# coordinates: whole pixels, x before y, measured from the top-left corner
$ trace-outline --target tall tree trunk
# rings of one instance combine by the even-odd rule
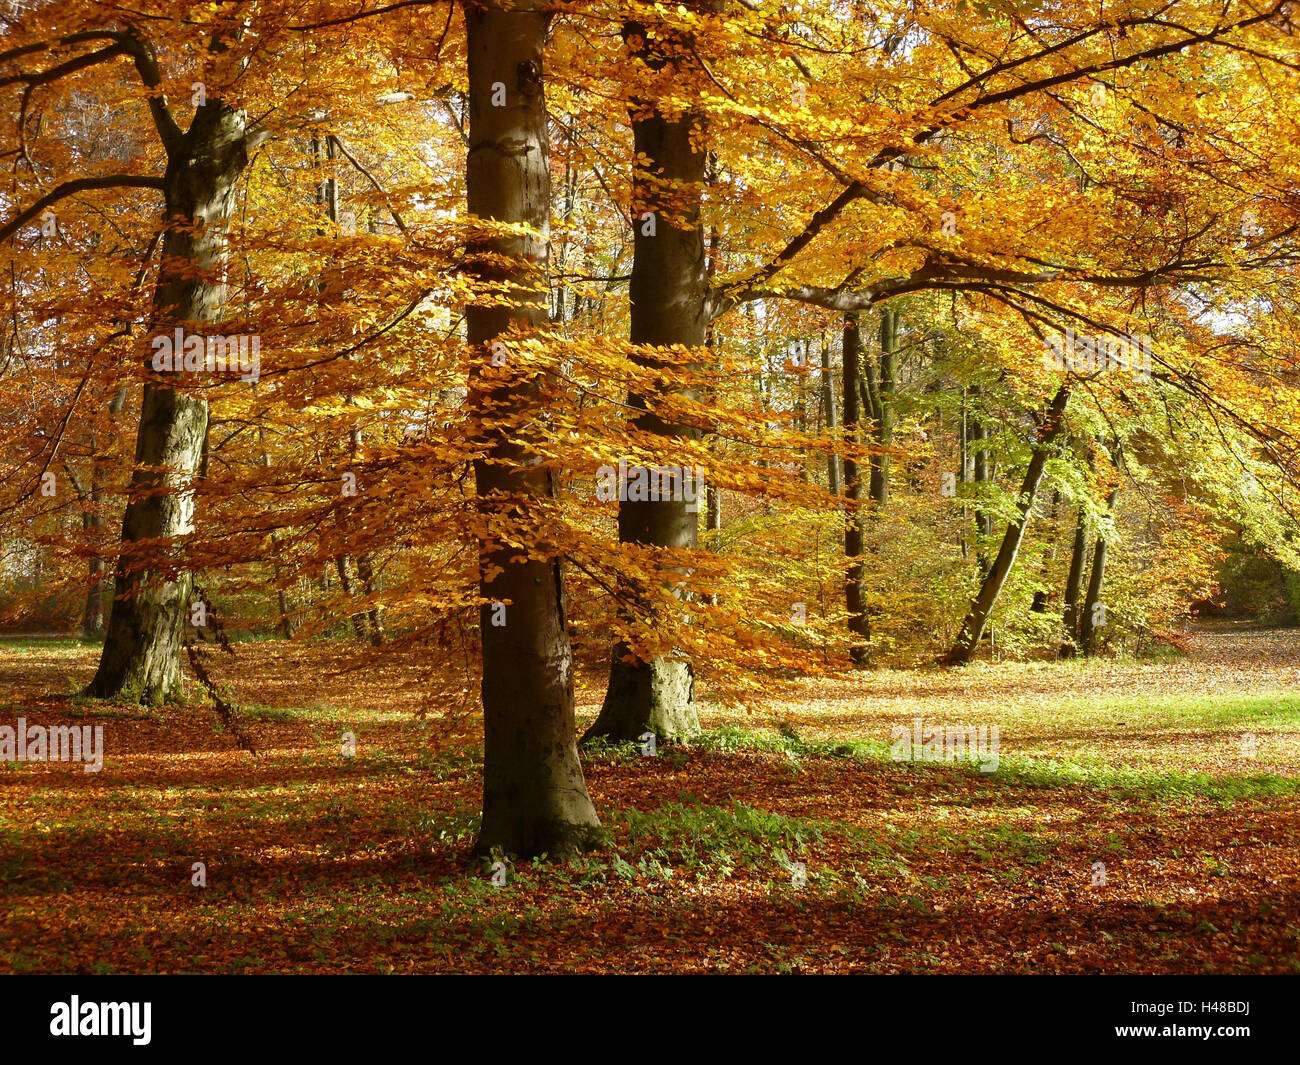
[[[542,53],[549,16],[541,0],[495,0],[466,5],[469,117],[467,204],[471,216],[528,227],[531,234],[481,236],[469,250],[474,271],[483,282],[516,292],[515,303],[469,306],[466,312],[468,342],[481,354],[480,369],[471,376],[470,404],[488,452],[475,463],[476,492],[484,526],[528,527],[538,519],[538,504],[556,496],[552,473],[541,463],[529,435],[542,429],[507,431],[481,424],[485,418],[544,408],[554,379],[544,375],[517,380],[482,372],[490,367],[491,341],[513,326],[542,329],[549,319],[545,281],[549,253],[550,165]],[[600,822],[588,795],[577,751],[573,693],[573,662],[565,615],[563,576],[558,558],[525,557],[497,535],[480,542],[480,617],[485,754],[482,821],[476,851],[489,855],[494,848],[524,856],[572,854],[597,843]],[[494,624],[493,601],[506,604],[505,624]],[[505,87],[505,106],[492,106],[499,87]]]
[[[335,558],[336,567],[345,599],[350,600],[356,598],[356,584],[353,574],[351,556],[345,552]],[[355,636],[359,639],[367,638],[366,618],[364,613],[353,613],[348,616]]]
[[[706,494],[706,541],[708,548],[716,553],[721,550],[722,508],[721,490],[711,478],[707,481]],[[703,600],[707,605],[718,606],[718,596],[716,592],[710,591],[704,594]]]
[[[98,554],[103,524],[101,509],[104,471],[101,459],[96,453],[95,437],[92,432],[90,439],[92,458],[89,486],[83,485],[70,464],[65,463],[65,473],[77,495],[81,508],[82,529],[86,542],[97,550],[89,556],[86,590],[80,634],[84,640],[103,636],[103,610],[102,597],[105,566],[102,556]]]
[[[653,99],[633,102],[632,125],[636,162],[633,168],[634,254],[630,285],[630,340],[637,345],[704,347],[708,328],[706,259],[700,208],[707,158],[701,139],[706,116],[688,109],[668,118]],[[600,714],[582,739],[633,740],[649,730],[662,740],[680,739],[700,732],[694,697],[694,672],[691,662],[662,656],[646,662],[621,640],[613,649],[609,683]],[[669,500],[620,500],[618,514],[619,542],[667,548],[696,548],[698,540],[698,517],[682,491],[673,491]],[[690,39],[655,40],[653,31],[635,22],[623,28],[634,61],[652,69],[663,92],[680,93],[681,80],[689,76]],[[662,437],[670,449],[675,440],[698,437],[696,430],[667,422],[647,409],[646,397],[630,396],[629,403],[644,412],[635,421],[636,428]],[[666,466],[680,465],[670,452]],[[654,364],[652,354],[642,361]]]
[[[1101,601],[1101,595],[1107,562],[1108,548],[1107,536],[1103,532],[1097,539],[1094,549],[1092,567],[1079,626],[1080,635],[1079,644],[1081,653],[1085,656],[1092,656],[1095,650],[1096,630],[1099,626],[1095,623],[1094,612],[1095,608]],[[1119,488],[1117,485],[1109,495],[1107,502],[1108,513],[1113,514],[1118,500]]]
[[[722,492],[711,473],[706,479],[706,512],[705,523],[707,548],[716,553],[721,552],[722,508]],[[715,227],[709,235],[706,274],[706,282],[711,287],[716,273],[720,256],[721,238],[720,229]],[[706,345],[711,362],[716,343],[715,323],[710,319],[706,332]],[[716,179],[716,157],[711,156],[706,162],[706,178],[712,184]],[[703,602],[711,606],[717,606],[720,598],[715,590],[704,593]],[[716,438],[711,444],[711,454],[719,453],[719,446]]]
[[[1078,605],[1082,587],[1083,574],[1088,561],[1088,550],[1086,508],[1080,505],[1071,554],[1071,562],[1066,581],[1063,621],[1066,637],[1058,657],[1065,659],[1074,657],[1077,649],[1078,625]]]
[[[103,558],[96,555],[90,558],[88,566],[88,582],[81,629],[81,637],[87,640],[100,638],[104,631],[103,600],[104,581],[106,568]],[[95,515],[87,515],[82,527],[97,541],[103,523],[102,518]],[[92,491],[92,505],[98,506],[102,495],[97,484]]]
[[[357,559],[358,576],[361,580],[363,593],[368,597],[372,597],[378,589],[373,563],[373,555],[369,552],[363,552]],[[375,605],[368,608],[366,614],[371,645],[377,647],[382,646],[386,638],[383,607]]]
[[[860,358],[861,370],[857,377],[861,403],[871,422],[870,436],[873,444],[869,465],[868,497],[872,503],[868,519],[873,523],[878,521],[888,503],[891,461],[888,452],[892,446],[894,417],[893,400],[899,339],[900,319],[896,311],[886,308],[881,311],[879,330],[880,352],[878,362]],[[866,644],[854,659],[857,665],[869,665],[871,658],[871,620],[875,611],[864,604],[860,633]],[[864,519],[859,519],[859,550],[865,552]],[[858,583],[861,588],[861,566]]]
[[[832,372],[830,348],[823,331],[821,349],[822,405],[824,421],[824,428],[832,432],[838,428],[839,422],[834,378]],[[843,491],[840,456],[832,452],[827,458],[828,470],[828,490],[831,495],[837,498],[841,496]]]
[[[281,568],[278,560],[280,539],[279,532],[272,532],[270,539],[272,547],[272,564],[277,586],[277,604],[280,626],[285,639],[292,639],[295,629],[291,614],[289,598],[286,589],[281,583]],[[261,462],[263,468],[269,470],[271,466],[271,456],[265,445],[266,437],[265,426],[259,428],[259,441],[262,445]]]
[[[88,578],[81,633],[83,639],[95,639],[104,635],[103,595],[106,563],[98,552],[90,557],[88,564]],[[94,544],[99,547],[104,520],[101,512],[103,493],[103,469],[97,457],[92,460],[91,483],[88,496],[88,509],[83,512],[83,529]]]
[[[863,549],[862,485],[859,466],[856,459],[846,456],[844,463],[845,495],[845,554],[847,563],[845,590],[848,630],[854,638],[850,646],[850,658],[856,666],[863,666],[868,662],[870,633],[863,583],[864,570]],[[860,409],[861,345],[859,327],[856,317],[850,316],[846,321],[843,332],[842,360],[844,417],[843,422],[845,437],[851,443],[858,443],[862,418]]]
[[[89,490],[86,496],[87,509],[83,511],[83,529],[97,550],[88,561],[88,579],[81,631],[82,639],[96,639],[104,636],[104,614],[103,603],[106,568],[105,560],[100,552],[104,519],[102,511],[104,485],[108,475],[106,458],[100,454],[96,437],[92,434],[90,443],[92,452]],[[123,387],[115,393],[108,406],[109,417],[115,422],[125,403],[127,390]]]
[[[958,450],[960,473],[956,481],[963,485],[969,482],[971,474],[970,463],[969,434],[970,433],[967,390],[964,386],[961,393],[961,404],[958,425]],[[963,521],[959,541],[959,545],[963,559],[968,557],[969,550],[967,521],[969,517],[967,505],[963,501],[962,508]]]
[[[982,387],[976,386],[970,390],[972,404],[969,415],[970,437],[974,481],[976,488],[977,561],[981,579],[988,575],[989,567],[985,546],[993,531],[993,520],[985,496],[988,484],[991,480],[987,444],[990,437],[988,426],[983,420],[982,401]]]
[[[122,545],[115,571],[114,598],[100,663],[86,694],[102,698],[126,696],[155,705],[172,695],[180,682],[180,649],[193,578],[171,545],[193,531],[195,501],[193,487],[208,429],[208,403],[200,397],[175,390],[164,374],[154,373],[145,384],[128,502],[123,516]],[[174,328],[211,327],[223,321],[225,298],[222,270],[226,249],[226,232],[238,182],[248,161],[244,114],[211,97],[196,112],[190,128],[169,146],[164,188],[166,230],[154,300],[153,335],[169,335]]]
[[[281,626],[283,634],[286,639],[292,639],[295,631],[287,591],[283,588],[279,588],[277,594],[277,605],[281,620]]]
[[[362,590],[367,597],[373,597],[378,590],[378,576],[375,571],[373,552],[363,552],[358,559],[358,574],[362,583]],[[380,647],[385,643],[386,637],[385,615],[383,607],[377,604],[368,608],[367,615],[369,624],[370,640],[373,647]],[[371,235],[379,234],[378,211],[371,211],[368,221],[368,230]],[[355,447],[360,448],[361,435],[359,429],[354,429]]]
[[[1040,482],[1054,443],[1063,430],[1064,416],[1070,393],[1068,382],[1060,386],[1039,426],[1038,438],[1020,488],[1017,521],[1008,527],[997,556],[982,583],[979,593],[973,601],[954,646],[942,660],[944,664],[966,664],[973,658],[998,597],[1013,566],[1030,520]]]
[[[867,399],[873,424],[872,435],[875,446],[871,459],[869,495],[873,504],[873,513],[877,513],[887,505],[889,498],[890,457],[888,452],[893,440],[894,406],[893,401],[899,340],[900,317],[896,311],[886,308],[881,310],[880,329],[881,350],[878,376],[869,359],[866,363],[866,372],[862,378],[866,385]]]
[[[313,161],[318,170],[323,164],[327,173],[317,186],[316,201],[332,224],[332,234],[342,218],[339,184],[336,169],[339,154],[337,138],[329,133],[323,139],[315,134],[310,140]],[[335,561],[345,598],[356,598],[357,590],[354,572],[365,573],[371,570],[369,559],[354,563],[352,556],[345,551],[336,557]],[[357,639],[369,638],[372,644],[378,646],[377,630],[373,621],[377,607],[365,612],[350,614],[350,623]],[[318,290],[329,303],[337,303],[346,287],[342,278],[332,276],[327,269],[318,282]],[[362,443],[362,431],[355,423],[349,432],[349,455],[354,464],[358,459]],[[345,396],[345,404],[352,407],[353,399]]]

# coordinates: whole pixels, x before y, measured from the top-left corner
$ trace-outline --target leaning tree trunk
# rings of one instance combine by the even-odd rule
[[[1095,608],[1101,601],[1101,595],[1107,562],[1108,548],[1107,538],[1104,531],[1098,536],[1094,550],[1092,567],[1079,626],[1079,645],[1081,653],[1085,656],[1090,656],[1094,653],[1097,624],[1094,614]],[[1110,494],[1107,503],[1108,512],[1113,515],[1119,493],[1118,485]]]
[[[870,633],[868,616],[865,603],[864,580],[862,497],[862,482],[859,464],[852,456],[846,455],[844,462],[845,526],[845,553],[847,565],[845,581],[845,593],[848,630],[851,635],[850,658],[856,666],[866,665],[868,660]],[[843,330],[842,358],[844,415],[843,420],[845,440],[852,444],[858,443],[862,418],[860,406],[861,346],[857,317],[849,316]]]
[[[1053,445],[1064,427],[1064,416],[1070,393],[1069,384],[1063,384],[1057,391],[1040,426],[1037,441],[1020,489],[1017,521],[1008,527],[999,551],[982,583],[979,593],[973,601],[954,646],[941,661],[948,665],[969,663],[973,657],[998,597],[1012,569],[1030,520],[1038,488]]]
[[[667,118],[652,100],[634,102],[632,124],[636,162],[633,169],[633,202],[634,256],[630,284],[630,339],[636,345],[704,347],[707,339],[707,280],[700,198],[706,174],[706,154],[701,143],[705,117],[688,109]],[[613,649],[609,683],[601,711],[582,739],[634,740],[648,731],[664,741],[689,737],[701,729],[694,700],[694,673],[691,661],[665,656],[644,660],[621,640]],[[682,491],[676,489],[668,500],[620,500],[618,512],[619,542],[663,548],[694,549],[698,541],[698,518]],[[636,23],[627,23],[623,34],[633,49],[632,60],[650,68],[667,91],[680,92],[690,40],[655,41],[650,31]],[[666,421],[647,409],[645,397],[630,396],[629,403],[643,412],[635,420],[636,429],[660,436],[670,448],[674,441],[698,437],[698,431]],[[670,454],[666,466],[683,465]],[[653,365],[653,354],[641,360]]]
[[[487,529],[514,529],[514,535],[536,536],[532,527],[555,492],[552,474],[540,461],[533,438],[541,429],[506,431],[499,420],[544,407],[555,380],[543,374],[518,380],[488,374],[491,341],[512,327],[543,328],[548,317],[545,277],[549,252],[550,164],[543,76],[543,49],[548,17],[540,0],[516,0],[508,8],[500,0],[466,7],[470,134],[467,168],[467,203],[471,216],[529,228],[530,234],[480,236],[468,251],[476,276],[494,290],[516,292],[513,305],[497,301],[466,308],[468,341],[482,356],[479,371],[471,376],[470,405],[487,453],[475,463],[477,499],[485,531],[480,546],[480,615],[485,754],[482,823],[475,850],[488,855],[495,849],[523,856],[569,854],[588,848],[598,840],[600,825],[586,788],[576,746],[572,652],[566,626],[563,577],[558,559],[521,555],[505,534],[488,535]],[[493,106],[493,97],[504,87],[506,106]],[[505,624],[492,624],[501,617],[493,602],[505,604]]]
[[[173,545],[193,531],[195,502],[193,486],[208,428],[208,404],[203,398],[175,390],[165,374],[153,371],[144,388],[132,479],[122,527],[122,547],[115,570],[114,598],[100,664],[85,694],[97,697],[125,696],[154,705],[171,696],[179,684],[182,637],[193,580]],[[190,128],[169,147],[164,183],[166,229],[154,298],[153,335],[169,335],[174,328],[205,330],[222,322],[225,300],[222,267],[226,249],[226,230],[239,178],[248,162],[244,115],[214,97],[198,108]]]

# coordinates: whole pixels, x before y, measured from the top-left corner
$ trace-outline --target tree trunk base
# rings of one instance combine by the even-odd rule
[[[131,598],[114,600],[97,671],[83,694],[91,698],[125,700],[154,707],[178,699],[182,675],[180,661],[186,606],[191,592],[191,579],[187,573],[180,580],[158,587],[138,587]]]
[[[175,701],[180,685],[179,661],[174,659],[166,664],[159,662],[133,663],[123,670],[101,667],[81,694],[88,698],[122,700],[148,706],[158,706]]]
[[[962,646],[954,648],[935,660],[937,665],[948,667],[969,665],[974,660],[977,650],[978,644],[971,647]]]
[[[694,671],[690,663],[661,659],[627,662],[628,647],[621,645],[615,648],[607,691],[599,716],[582,737],[583,745],[598,738],[616,742],[637,741],[647,732],[654,733],[657,742],[679,741],[700,734],[701,728],[693,696]]]
[[[569,820],[564,812],[545,814],[521,820],[518,811],[513,811],[489,822],[489,815],[485,812],[481,829],[473,849],[474,857],[491,858],[497,855],[524,858],[537,858],[544,855],[552,859],[569,859],[603,848],[607,843],[607,836],[598,821]]]

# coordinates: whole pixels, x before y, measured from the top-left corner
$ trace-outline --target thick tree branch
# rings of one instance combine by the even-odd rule
[[[22,227],[50,206],[70,196],[89,190],[122,187],[149,188],[161,191],[164,187],[163,179],[144,175],[117,174],[75,179],[63,183],[33,203],[0,228],[0,241],[7,240]]]

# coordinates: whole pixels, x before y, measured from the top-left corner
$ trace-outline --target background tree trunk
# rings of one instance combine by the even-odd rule
[[[1058,523],[1061,494],[1059,490],[1054,491],[1050,510],[1049,519],[1054,531],[1047,543],[1043,556],[1041,568],[1042,580],[1045,585],[1050,582],[1051,571],[1056,555],[1056,539],[1055,527]],[[1045,587],[1034,591],[1031,607],[1033,613],[1046,613],[1049,594]]]
[[[632,128],[636,161],[633,170],[633,206],[634,254],[630,285],[630,340],[637,345],[704,347],[709,324],[706,303],[708,285],[700,202],[708,161],[702,142],[703,114],[685,110],[670,118],[661,113],[654,101],[644,101],[633,110]],[[609,684],[599,716],[583,737],[584,742],[596,737],[620,741],[633,740],[649,730],[661,740],[681,739],[699,733],[692,663],[663,656],[644,662],[622,641],[613,648]],[[619,542],[669,548],[696,548],[698,541],[698,516],[678,490],[670,500],[620,501],[618,514]],[[666,85],[679,89],[690,40],[656,41],[653,30],[630,22],[623,29],[634,61],[650,67]],[[629,403],[645,411],[635,422],[637,428],[663,437],[666,442],[699,435],[693,428],[668,423],[648,410],[645,397],[630,396]],[[653,215],[653,232],[649,232],[645,214]],[[680,465],[670,453],[665,465]]]
[[[896,311],[886,308],[881,310],[879,374],[873,368],[869,359],[866,363],[866,372],[862,378],[866,385],[873,424],[872,436],[875,447],[871,458],[869,496],[873,504],[873,513],[881,510],[887,505],[889,497],[890,457],[887,450],[892,447],[894,415],[893,401],[899,340],[900,317]]]
[[[847,564],[845,591],[848,630],[855,638],[850,647],[850,656],[855,665],[864,666],[868,661],[870,633],[863,584],[864,567],[863,552],[862,485],[859,465],[855,459],[846,456],[844,464],[845,494],[845,553]],[[842,359],[844,416],[843,422],[846,439],[852,443],[858,443],[861,421],[860,399],[861,355],[860,333],[856,317],[849,316],[843,331]]]
[[[981,386],[975,386],[970,389],[971,403],[969,415],[969,444],[971,452],[974,482],[976,486],[977,559],[981,579],[988,574],[989,566],[985,546],[993,531],[993,522],[984,493],[991,480],[987,444],[990,437],[989,430],[983,419]]]
[[[480,615],[485,754],[482,823],[475,850],[488,855],[495,849],[527,857],[568,854],[589,848],[599,839],[600,825],[586,788],[576,745],[572,653],[566,626],[563,577],[558,559],[532,558],[519,562],[516,549],[490,539],[481,542]],[[549,251],[550,163],[543,75],[543,50],[548,17],[537,0],[516,0],[508,10],[495,2],[466,7],[470,142],[467,167],[467,206],[472,216],[531,227],[533,235],[483,237],[468,252],[478,278],[495,286],[513,282],[520,294],[515,305],[471,306],[466,311],[468,340],[482,355],[480,368],[471,378],[470,404],[480,425],[486,410],[518,411],[543,407],[551,379],[540,376],[516,382],[508,376],[488,375],[491,341],[513,325],[538,328],[548,323],[548,301],[544,280]],[[522,434],[482,427],[489,453],[475,464],[477,496],[485,524],[530,520],[536,514],[535,501],[555,497],[553,478]],[[506,603],[505,625],[493,625],[492,601]],[[493,106],[494,85],[506,87],[506,106]]]
[[[1094,549],[1092,567],[1079,626],[1080,637],[1079,644],[1081,653],[1085,656],[1094,655],[1097,624],[1094,620],[1094,608],[1101,600],[1101,595],[1107,562],[1108,548],[1107,536],[1103,533],[1097,539]],[[1118,485],[1110,494],[1107,501],[1108,513],[1113,514],[1119,495]]]
[[[350,600],[356,598],[356,585],[353,574],[351,556],[344,553],[337,556],[335,560],[337,572],[345,599]],[[364,613],[351,613],[349,619],[354,635],[359,639],[367,638],[366,619]]]
[[[278,532],[272,532],[271,537],[273,570],[277,584],[277,607],[280,627],[285,639],[292,639],[296,628],[291,613],[291,606],[287,592],[281,582],[281,567],[278,561],[280,537]],[[262,445],[261,462],[264,469],[271,469],[271,454],[265,448],[266,434],[265,427],[259,427],[259,441]]]
[[[824,428],[833,432],[838,428],[839,422],[834,378],[832,372],[830,347],[823,332],[821,348],[822,407],[824,414]],[[837,499],[843,492],[840,457],[833,453],[827,457],[828,471],[828,492]]]
[[[1088,552],[1086,508],[1080,505],[1072,549],[1071,562],[1066,581],[1063,621],[1066,639],[1061,648],[1059,658],[1073,658],[1077,650],[1078,624],[1078,606],[1084,571],[1087,564]]]

